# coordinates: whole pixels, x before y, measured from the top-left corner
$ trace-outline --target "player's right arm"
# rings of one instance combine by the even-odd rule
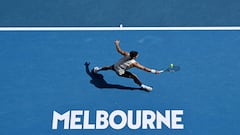
[[[115,40],[114,44],[115,42],[117,52],[125,56],[128,56],[130,54],[128,52],[124,51],[120,48],[120,41],[119,40]]]
[[[133,66],[138,68],[147,72],[150,72],[155,74],[159,74],[162,72],[154,69],[152,69],[145,67],[137,62],[136,62],[132,64],[134,65]]]

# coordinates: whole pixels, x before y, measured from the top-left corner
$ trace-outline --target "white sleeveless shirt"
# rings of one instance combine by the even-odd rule
[[[126,56],[122,58],[118,61],[118,62],[114,64],[114,68],[116,72],[120,75],[124,74],[126,70],[130,69],[132,64],[136,62],[135,59],[131,59],[131,57],[130,56]]]

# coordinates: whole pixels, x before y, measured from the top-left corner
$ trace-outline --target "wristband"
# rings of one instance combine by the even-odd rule
[[[150,72],[152,73],[156,73],[156,70],[152,69],[151,70]]]

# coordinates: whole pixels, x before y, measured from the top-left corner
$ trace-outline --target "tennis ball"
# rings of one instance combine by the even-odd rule
[[[170,68],[173,68],[174,64],[170,64]]]

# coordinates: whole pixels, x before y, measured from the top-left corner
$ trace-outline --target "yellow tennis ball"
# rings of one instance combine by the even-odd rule
[[[174,64],[170,64],[170,68],[173,68]]]

